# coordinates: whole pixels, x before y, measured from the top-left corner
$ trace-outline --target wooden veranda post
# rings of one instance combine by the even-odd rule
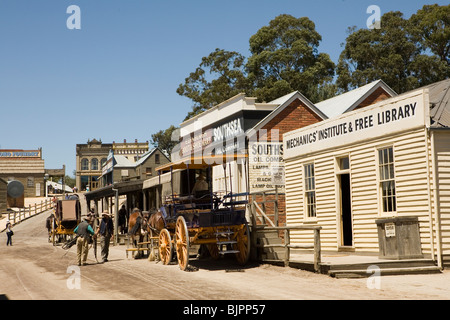
[[[320,229],[314,229],[314,269],[316,272],[320,272],[321,256],[320,234]]]

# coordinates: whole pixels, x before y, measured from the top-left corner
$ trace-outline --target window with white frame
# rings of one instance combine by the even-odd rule
[[[393,147],[388,147],[378,150],[379,174],[380,187],[381,195],[382,209],[384,213],[391,212],[396,212],[396,194],[395,183],[394,166],[394,162]]]
[[[315,185],[315,181],[314,164],[306,164],[305,166],[304,164],[304,169],[305,195],[305,199],[307,218],[316,217],[316,202]]]

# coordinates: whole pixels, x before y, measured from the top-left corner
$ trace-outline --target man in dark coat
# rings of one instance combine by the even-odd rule
[[[114,231],[113,224],[111,217],[111,215],[106,211],[105,210],[102,214],[102,219],[100,224],[98,228],[97,227],[96,235],[100,234],[100,240],[102,260],[103,262],[107,262],[108,260],[109,251],[109,247],[111,236],[112,236]]]

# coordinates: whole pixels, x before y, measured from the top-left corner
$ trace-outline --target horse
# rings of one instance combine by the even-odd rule
[[[152,212],[146,211],[141,212],[141,210],[135,207],[129,217],[128,224],[128,234],[131,238],[132,244],[134,248],[138,247],[137,243],[142,242],[145,236],[148,235],[152,238],[154,234],[158,235],[161,230],[165,228],[165,222],[161,211],[152,210]],[[149,260],[154,260],[154,254],[152,248],[149,256]],[[142,252],[138,252],[138,256],[142,256]]]
[[[148,224],[149,228],[151,228],[155,230],[159,233],[165,227],[165,223],[162,212],[159,209],[158,211],[151,214],[148,220]]]
[[[152,261],[156,259],[153,248],[154,235],[159,235],[160,231],[165,228],[165,223],[164,218],[162,213],[159,209],[158,211],[152,213],[149,218],[148,220],[148,224],[147,229],[150,236],[151,246],[151,250],[148,259],[150,261]]]

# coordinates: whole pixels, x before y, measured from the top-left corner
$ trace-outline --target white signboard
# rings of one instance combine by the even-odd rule
[[[385,233],[386,237],[395,237],[396,233],[395,232],[395,223],[386,223],[385,226]]]
[[[276,186],[279,192],[284,192],[285,181],[284,176],[285,178],[283,155],[283,146],[281,142],[254,142],[249,145],[249,176],[251,192],[274,190]]]
[[[283,135],[284,156],[285,159],[341,146],[352,143],[362,142],[369,139],[425,126],[425,112],[422,91],[420,92],[384,105],[373,107],[369,107],[335,118],[324,121],[317,124],[293,131],[287,133]]]

